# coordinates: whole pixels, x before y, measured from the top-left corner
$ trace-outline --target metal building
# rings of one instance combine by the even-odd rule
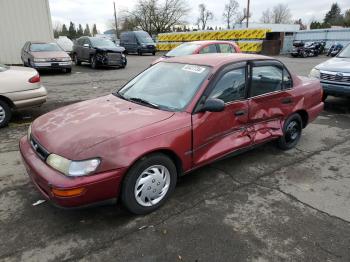
[[[22,63],[20,56],[21,49],[26,41],[54,41],[51,17],[48,0],[0,0],[0,63],[7,64],[18,64]]]

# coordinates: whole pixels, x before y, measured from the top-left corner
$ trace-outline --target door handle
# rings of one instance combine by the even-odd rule
[[[242,116],[246,114],[246,111],[244,110],[241,110],[237,111],[233,114],[236,116]]]
[[[282,99],[281,102],[283,104],[290,104],[294,101],[290,98],[284,98],[286,99]]]

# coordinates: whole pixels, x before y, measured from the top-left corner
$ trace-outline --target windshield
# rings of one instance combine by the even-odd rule
[[[153,44],[154,42],[152,38],[151,38],[147,32],[136,32],[136,36],[140,43],[148,43]]]
[[[343,58],[350,58],[350,44],[346,46],[338,55],[338,57]]]
[[[91,42],[94,47],[103,48],[115,48],[116,46],[111,40],[103,38],[90,38]]]
[[[116,95],[121,96],[128,100],[142,100],[147,103],[165,110],[178,111],[184,109],[191,100],[200,86],[207,76],[209,72],[209,67],[203,66],[185,64],[175,63],[167,63],[161,62],[151,67],[126,84]]]
[[[9,69],[9,66],[8,66],[1,64],[0,65],[0,72],[3,72]]]
[[[167,53],[166,56],[176,57],[177,56],[182,56],[189,55],[193,54],[196,49],[200,46],[199,44],[189,43],[185,43],[187,44],[182,44]]]
[[[55,43],[43,43],[39,44],[35,43],[37,44],[31,44],[30,49],[30,51],[35,52],[43,52],[58,51],[62,51],[62,49]]]

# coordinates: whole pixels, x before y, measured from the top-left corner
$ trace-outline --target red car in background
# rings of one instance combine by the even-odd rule
[[[229,41],[194,41],[192,42],[187,42],[180,45],[173,49],[163,56],[152,62],[151,66],[152,65],[165,60],[172,57],[176,57],[189,55],[196,54],[222,53],[241,53],[239,46],[235,42]]]
[[[149,68],[137,76],[118,91],[110,95],[78,103],[55,110],[36,119],[28,130],[28,135],[20,140],[20,150],[27,172],[39,191],[48,199],[57,205],[65,207],[76,207],[110,199],[121,198],[122,203],[132,212],[138,214],[149,213],[163,204],[174,190],[178,177],[191,171],[228,155],[252,148],[268,141],[277,140],[279,147],[286,150],[296,146],[305,127],[318,116],[323,109],[321,84],[317,79],[301,77],[291,74],[280,61],[265,56],[242,54],[237,55],[221,54],[211,54],[180,57],[168,59]]]

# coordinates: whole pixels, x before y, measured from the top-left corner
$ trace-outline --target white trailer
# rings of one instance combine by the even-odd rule
[[[0,63],[7,64],[21,64],[22,62],[20,57],[21,49],[26,41],[46,41],[50,42],[54,40],[49,4],[48,0],[0,0]]]

